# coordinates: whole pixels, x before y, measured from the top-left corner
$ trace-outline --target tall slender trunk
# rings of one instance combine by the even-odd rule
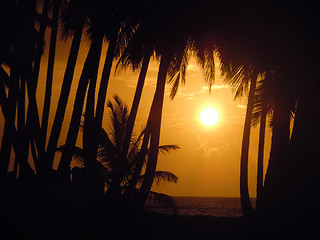
[[[35,89],[37,86],[37,84],[39,76],[41,59],[42,54],[43,50],[44,42],[44,38],[48,20],[46,19],[48,14],[50,0],[45,0],[43,6],[41,17],[42,17],[41,21],[41,25],[40,25],[38,37],[36,50],[35,52],[34,69],[34,73]]]
[[[169,60],[169,56],[165,55],[162,56],[159,68],[156,90],[151,108],[149,116],[151,137],[150,140],[150,151],[144,179],[137,198],[136,201],[136,206],[139,208],[143,206],[148,197],[153,182],[157,164],[161,125],[162,112],[165,86],[166,82],[166,77],[170,62]]]
[[[73,152],[73,147],[75,146],[78,134],[83,107],[86,93],[88,85],[89,79],[91,77],[98,71],[101,52],[103,37],[103,35],[93,40],[86,59],[79,82],[76,94],[72,116],[69,128],[65,145],[65,150],[62,154],[58,169],[62,171],[66,172],[69,167],[71,160]]]
[[[130,200],[135,192],[135,188],[137,184],[142,171],[144,162],[146,157],[149,143],[150,137],[150,127],[147,126],[145,130],[143,140],[140,151],[139,152],[137,155],[136,159],[136,163],[133,174],[131,178],[128,186],[126,189],[125,193],[125,197],[129,200]]]
[[[34,68],[36,63],[34,61],[35,54],[36,48],[36,41],[31,38],[27,38],[22,44],[23,51],[22,49],[23,57],[22,55],[23,62],[21,62],[21,66],[23,66],[23,71],[21,72],[21,76],[27,84],[28,107],[27,111],[26,126],[26,130],[27,138],[24,145],[28,145],[31,139],[36,139],[37,147],[41,148],[42,143],[40,141],[40,122],[38,109],[36,96],[36,92],[38,80],[35,76]],[[36,1],[31,1],[30,6],[25,6],[30,10],[25,10],[34,12],[28,16],[25,27],[24,34],[26,34],[21,37],[28,36],[32,36],[34,32],[35,19],[36,7]],[[28,158],[29,147],[26,147],[24,152],[21,156],[24,154],[24,158]],[[35,169],[38,172],[38,165],[37,158],[33,158]],[[39,57],[40,59],[41,53]],[[20,167],[21,170],[21,164]]]
[[[1,177],[4,177],[7,173],[10,160],[12,144],[14,140],[14,136],[12,135],[11,130],[14,126],[15,121],[16,117],[16,104],[18,97],[19,81],[19,77],[16,68],[13,63],[11,67],[10,72],[9,90],[8,94],[7,103],[5,106],[5,112],[3,112],[5,117],[5,122],[3,135],[1,144],[0,161],[0,169]]]
[[[253,214],[253,210],[250,199],[249,195],[248,184],[248,160],[249,152],[250,136],[251,128],[252,114],[254,102],[254,97],[257,79],[257,75],[253,74],[251,81],[246,112],[246,116],[244,126],[241,155],[240,166],[240,191],[241,203],[244,216],[250,216]]]
[[[261,116],[260,125],[259,140],[258,155],[257,174],[257,190],[256,205],[258,206],[260,203],[262,194],[263,184],[263,171],[264,155],[265,135],[266,124],[267,114],[267,103],[264,98],[263,101]]]
[[[260,207],[266,214],[270,215],[278,212],[282,207],[284,203],[284,197],[287,193],[286,189],[287,190],[286,186],[288,185],[290,180],[285,176],[287,165],[291,165],[288,161],[288,155],[290,136],[290,117],[291,115],[290,106],[287,100],[282,99],[276,101],[274,107],[273,120],[272,139],[270,155],[269,162],[264,184]]]
[[[319,203],[320,194],[318,190],[320,187],[319,178],[320,180],[320,164],[318,155],[320,142],[319,136],[320,134],[320,127],[318,123],[320,114],[320,110],[317,106],[320,101],[320,97],[318,93],[318,89],[311,86],[318,81],[318,77],[311,79],[315,82],[306,84],[300,89],[301,93],[298,102],[298,107],[296,112],[289,150],[290,165],[288,165],[284,174],[290,178],[290,185],[288,185],[288,190],[289,194],[287,195],[286,206],[290,206],[289,212],[293,209],[296,214],[309,215],[308,219],[312,222],[320,212]]]
[[[51,132],[47,148],[46,155],[47,159],[42,159],[48,162],[47,166],[50,167],[53,165],[54,157],[61,130],[62,125],[68,100],[74,73],[76,63],[80,45],[81,38],[83,27],[83,23],[78,26],[75,32],[72,43],[68,60],[60,95],[56,112]]]
[[[20,78],[19,81],[20,85],[18,90],[19,92],[17,104],[17,132],[19,137],[20,147],[27,145],[28,147],[28,141],[26,141],[26,131],[25,112],[25,101],[26,91],[25,87],[26,87],[24,79]],[[15,157],[15,161],[18,162],[24,161],[21,159],[21,155],[16,155]],[[25,152],[28,153],[28,150]]]
[[[102,122],[105,106],[106,97],[107,93],[108,85],[111,71],[113,59],[114,59],[114,54],[116,46],[117,38],[119,29],[115,30],[114,30],[113,34],[110,38],[110,40],[104,65],[102,73],[98,97],[96,109],[96,120],[99,128],[100,127],[102,126]]]
[[[97,134],[99,134],[99,129],[102,128],[102,123],[105,106],[106,97],[111,70],[118,36],[118,32],[120,28],[120,24],[115,27],[112,34],[111,34],[108,48],[103,69],[100,84],[95,114],[94,120],[93,118],[88,125],[91,126],[91,131],[94,131]],[[98,147],[98,139],[97,138],[93,139],[89,147],[90,149],[89,151],[92,156],[88,156],[88,160],[95,161],[96,159]],[[91,107],[89,109],[85,109],[90,111]],[[90,134],[94,134],[93,132]]]
[[[44,102],[43,109],[41,125],[41,140],[39,140],[43,142],[43,147],[42,152],[44,153],[45,151],[47,134],[48,124],[49,115],[51,102],[52,88],[53,78],[54,66],[55,58],[56,46],[58,27],[58,18],[59,8],[58,1],[54,1],[53,12],[53,21],[51,31],[50,45],[49,52],[48,62],[47,73],[46,84]]]
[[[140,72],[136,89],[135,93],[134,98],[128,119],[125,134],[122,151],[123,156],[121,158],[125,158],[128,153],[129,148],[132,134],[136,117],[138,110],[139,105],[141,98],[142,92],[144,85],[145,79],[147,72],[150,60],[150,54],[151,54],[148,50],[145,54]]]
[[[11,148],[11,144],[8,138],[9,136],[9,128],[8,126],[10,115],[12,115],[12,111],[16,109],[14,107],[10,109],[9,100],[7,96],[5,88],[4,83],[0,82],[0,103],[2,112],[5,120],[5,124],[4,129],[1,145],[0,158],[0,180],[1,182],[2,178],[6,176],[8,169],[10,158]],[[11,86],[12,82],[11,80],[10,82],[10,78],[4,69],[0,65],[0,81],[6,79],[6,83],[7,81]],[[9,92],[14,90],[11,90],[9,87]]]

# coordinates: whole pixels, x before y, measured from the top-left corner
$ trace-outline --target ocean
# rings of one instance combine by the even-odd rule
[[[146,208],[149,210],[167,214],[176,214],[184,216],[192,216],[199,215],[204,216],[227,217],[238,217],[242,216],[242,212],[240,198],[226,197],[173,197],[175,201],[177,208],[177,212],[172,211],[172,209],[156,206],[152,204],[148,204]],[[251,199],[253,206],[255,205],[255,199]]]

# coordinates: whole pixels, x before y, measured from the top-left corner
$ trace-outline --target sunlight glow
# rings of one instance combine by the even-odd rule
[[[211,107],[207,107],[209,108],[205,108],[201,113],[200,118],[202,123],[207,126],[211,126],[215,125],[218,121],[219,120],[219,116],[218,111]]]

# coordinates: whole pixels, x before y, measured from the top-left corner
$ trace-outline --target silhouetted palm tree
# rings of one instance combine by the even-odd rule
[[[80,78],[76,94],[73,111],[69,128],[65,145],[65,150],[62,155],[59,164],[59,171],[68,171],[72,155],[72,150],[76,143],[77,138],[80,125],[81,116],[85,98],[85,96],[90,78],[92,79],[96,74],[98,70],[101,52],[103,39],[101,34],[101,36],[94,39],[91,44]]]
[[[64,20],[63,25],[64,32],[63,33],[63,37],[66,38],[71,34],[73,34],[73,38],[69,56],[64,76],[60,95],[56,112],[47,148],[46,153],[46,159],[43,161],[48,161],[47,166],[52,166],[56,149],[60,134],[63,120],[64,120],[65,111],[68,100],[69,95],[75,67],[77,59],[83,29],[87,15],[86,1],[85,0],[81,1],[71,1],[65,11],[63,17]]]
[[[127,126],[126,125],[125,136],[123,146],[123,154],[127,154],[130,143],[130,139],[132,134],[135,121],[140,101],[149,64],[151,56],[153,52],[152,42],[149,40],[148,35],[152,34],[152,32],[146,31],[146,27],[142,26],[149,23],[147,19],[142,20],[130,41],[129,41],[118,62],[117,68],[120,66],[126,68],[130,65],[134,71],[141,66],[135,93],[131,108]],[[121,156],[125,158],[127,156]]]
[[[258,154],[257,173],[257,190],[256,205],[259,206],[261,201],[263,188],[263,182],[264,176],[263,172],[264,158],[265,133],[267,116],[272,114],[272,82],[273,81],[272,76],[272,72],[271,71],[261,74],[261,79],[258,81],[255,93],[255,97],[254,104],[252,120],[252,126],[255,126],[260,123],[259,138]]]
[[[170,5],[172,12],[168,13],[166,7],[157,9],[156,13],[149,19],[148,23],[152,30],[151,39],[151,43],[154,47],[156,56],[160,58],[160,62],[156,90],[150,112],[140,154],[141,160],[146,153],[146,149],[150,141],[150,155],[146,170],[146,177],[143,182],[137,199],[135,204],[140,208],[146,200],[152,184],[157,162],[157,148],[159,144],[162,111],[165,85],[167,81],[172,84],[171,98],[174,98],[179,86],[180,82],[184,83],[186,70],[190,54],[195,45],[191,38],[193,31],[193,27],[187,28],[184,26],[193,26],[189,21],[188,14],[190,10],[189,5],[185,8],[178,2]],[[213,82],[214,74],[214,69],[213,54],[209,54],[211,50],[197,52],[201,65],[206,71],[206,79],[209,80],[209,86]],[[137,172],[141,171],[141,161],[137,168]],[[162,36],[171,36],[169,39]],[[131,183],[135,186],[135,180]],[[134,174],[137,178],[138,173]],[[148,25],[143,27],[148,28]],[[206,54],[200,55],[205,52]]]
[[[6,63],[10,69],[10,80],[8,83],[8,91],[7,104],[5,116],[5,125],[1,149],[1,167],[3,170],[2,174],[6,174],[11,153],[11,146],[13,146],[16,154],[15,161],[20,163],[20,172],[19,177],[23,177],[29,175],[32,171],[28,162],[28,147],[30,132],[28,129],[29,124],[36,120],[36,109],[35,94],[33,86],[33,52],[35,48],[34,34],[35,14],[36,1],[30,1],[28,2],[16,2],[7,4],[5,8],[9,13],[4,15],[11,17],[9,25],[4,28],[5,35],[1,49],[1,64]],[[29,100],[29,108],[34,110],[25,119],[25,98],[27,92]],[[18,128],[16,132],[14,124],[15,119],[18,114]],[[38,128],[34,128],[35,133]],[[18,107],[18,113],[15,112]],[[37,166],[35,161],[36,168]]]
[[[59,18],[61,12],[64,8],[66,4],[65,0],[56,0],[52,2],[52,9],[51,30],[50,45],[49,50],[48,63],[46,79],[46,83],[44,100],[42,116],[41,123],[41,140],[40,140],[43,144],[42,154],[44,154],[46,145],[47,138],[48,124],[49,116],[51,101],[53,78],[55,58],[56,50],[56,44],[58,32]],[[48,164],[48,161],[43,161],[39,164]],[[51,166],[46,166],[45,168],[51,168]]]
[[[249,216],[253,214],[253,209],[250,201],[248,185],[248,167],[249,147],[251,127],[252,117],[253,108],[254,104],[256,85],[258,75],[252,67],[241,66],[233,76],[230,82],[231,85],[233,85],[235,93],[235,97],[238,97],[244,94],[245,90],[246,92],[249,87],[249,92],[244,127],[242,143],[241,155],[240,162],[240,191],[241,201],[243,212],[245,216]],[[247,85],[250,83],[250,86]]]
[[[126,158],[121,158],[124,154],[122,153],[126,127],[128,123],[129,115],[129,111],[126,105],[122,102],[118,96],[114,96],[115,105],[110,101],[108,101],[108,107],[111,111],[111,128],[109,133],[100,128],[98,156],[93,166],[97,169],[93,172],[103,177],[107,189],[106,193],[109,199],[113,201],[115,200],[119,201],[122,195],[125,193],[133,174],[135,166],[137,163],[137,158],[141,145],[141,138],[145,132],[143,132],[137,137],[133,134],[130,138],[130,144]],[[72,165],[79,167],[84,174],[91,174],[92,169],[87,169],[87,163],[92,165],[92,161],[88,163],[85,159],[85,150],[74,146],[73,151],[73,156],[74,156]],[[154,179],[155,183],[159,184],[160,181],[165,181],[177,183],[178,177],[167,171],[156,171]],[[156,193],[152,192],[151,195],[155,200],[162,200],[162,202],[172,203],[173,199],[165,195],[160,195]],[[179,149],[179,147],[175,145],[163,145],[158,148],[159,153],[163,152],[165,153],[170,151]],[[132,201],[135,197],[137,189],[133,190],[130,196],[126,195],[126,201]],[[138,182],[142,182],[145,177],[144,175],[139,175]],[[60,151],[65,152],[65,146],[59,148]],[[148,156],[148,152],[143,162],[146,163]],[[90,178],[87,179],[89,182]]]
[[[108,41],[108,48],[102,72],[99,89],[96,107],[94,112],[95,85],[97,81],[91,79],[89,87],[86,108],[84,130],[84,149],[86,149],[87,157],[87,161],[94,160],[97,154],[97,149],[98,143],[92,141],[92,137],[97,130],[102,127],[102,122],[109,79],[114,58],[120,54],[121,50],[126,44],[126,42],[130,40],[132,33],[137,28],[137,22],[135,17],[132,17],[132,12],[138,7],[130,2],[126,2],[126,4],[120,3],[115,3],[107,9],[103,9],[104,1],[95,1],[95,15],[96,25],[94,31],[98,32],[102,32]],[[91,139],[89,144],[87,144],[86,139]]]

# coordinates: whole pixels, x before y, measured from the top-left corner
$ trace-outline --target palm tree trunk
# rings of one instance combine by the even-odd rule
[[[98,130],[102,127],[102,123],[105,106],[107,91],[111,70],[114,57],[120,24],[117,27],[116,25],[112,34],[111,34],[108,48],[103,69],[100,84],[95,114],[95,118],[90,121],[87,126],[90,126],[92,132],[89,134],[99,134]],[[98,139],[94,138],[91,143],[89,147],[90,149],[88,153],[88,158],[87,160],[91,161],[95,161],[96,159],[98,147]],[[85,111],[91,111],[92,106],[88,106]],[[86,113],[86,115],[90,116],[90,112]],[[95,96],[91,96],[92,99]]]
[[[64,76],[62,87],[55,116],[50,136],[47,148],[46,155],[47,159],[44,160],[49,162],[46,165],[51,167],[53,163],[58,141],[61,131],[61,129],[64,118],[66,107],[68,100],[75,67],[79,50],[82,32],[83,28],[83,24],[80,24],[76,30],[73,39],[68,60],[66,70]]]
[[[15,66],[13,65],[10,69],[10,73],[9,90],[8,94],[7,103],[5,107],[5,112],[3,112],[5,117],[5,122],[3,135],[1,144],[0,161],[0,165],[1,177],[5,176],[7,173],[10,160],[12,144],[14,140],[19,140],[14,138],[11,132],[11,128],[14,127],[16,116],[16,103],[18,96],[17,96],[19,85],[18,80],[19,82],[19,77]],[[6,72],[2,72],[3,74]]]
[[[27,145],[28,147],[28,141],[24,141],[26,140],[26,134],[25,111],[25,101],[26,91],[25,87],[26,87],[24,79],[20,78],[19,81],[20,82],[18,99],[17,103],[17,132],[19,137],[20,147],[26,146]],[[17,155],[15,156],[15,160],[16,162],[20,162],[23,160],[18,158],[20,157],[21,159],[21,155]],[[26,156],[28,152],[28,148],[26,151]]]
[[[139,105],[142,93],[143,88],[148,67],[150,60],[150,51],[145,51],[144,58],[140,72],[136,89],[132,105],[125,132],[125,135],[121,151],[120,161],[125,162],[128,153],[132,135],[134,125]],[[137,163],[133,178],[130,182],[130,187],[128,187],[126,193],[126,197],[130,196],[129,192],[132,193],[138,180],[143,164],[143,160]],[[117,173],[112,182],[108,191],[109,196],[113,197],[119,195],[120,192],[121,176]]]
[[[269,162],[267,172],[265,177],[265,181],[263,189],[263,193],[260,206],[262,211],[269,215],[270,214],[277,213],[278,210],[281,209],[284,203],[283,198],[286,194],[287,186],[290,180],[285,176],[286,170],[290,164],[288,161],[289,146],[290,136],[290,119],[291,113],[290,106],[288,102],[282,99],[275,102],[273,118],[272,141]]]
[[[29,144],[29,140],[34,138],[36,141],[38,149],[41,149],[42,143],[40,140],[40,122],[38,109],[36,96],[36,92],[38,80],[35,76],[34,69],[38,63],[34,62],[34,54],[36,50],[35,41],[31,38],[27,38],[27,40],[22,42],[22,47],[26,49],[22,51],[23,56],[22,57],[23,62],[20,64],[24,66],[24,70],[25,71],[21,72],[21,76],[27,84],[28,105],[26,123],[26,140],[25,144],[28,145]],[[29,15],[26,22],[25,31],[25,36],[32,36],[34,31],[34,27],[36,15],[36,1],[31,1],[30,5],[25,7],[34,14]],[[28,153],[29,147],[26,147],[24,153],[18,153],[22,156],[24,154],[24,158],[28,158]],[[33,158],[36,171],[38,172],[38,165],[37,158]],[[44,32],[42,37],[44,37]],[[40,55],[39,60],[40,62]],[[24,165],[27,166],[28,164]]]
[[[139,152],[137,155],[137,157],[136,161],[137,161],[133,174],[131,178],[128,186],[126,189],[125,194],[125,198],[129,200],[131,199],[135,191],[135,188],[137,184],[143,168],[143,166],[147,153],[150,137],[150,131],[148,126],[147,126],[144,133],[144,136],[140,151]]]
[[[158,157],[158,152],[160,136],[161,124],[162,112],[165,86],[166,82],[166,77],[170,62],[168,56],[164,55],[166,56],[162,56],[159,68],[157,84],[156,90],[150,112],[149,116],[151,137],[150,142],[150,151],[144,179],[137,198],[136,205],[139,209],[143,206],[148,197],[153,182],[154,176],[156,169]]]
[[[113,34],[110,38],[110,40],[104,65],[103,71],[102,73],[98,97],[96,109],[96,120],[99,128],[102,126],[102,122],[104,111],[108,85],[112,66],[112,62],[113,62],[117,39],[118,33],[118,27],[117,30],[115,30]]]
[[[54,1],[53,12],[53,20],[51,32],[50,44],[48,61],[47,74],[45,93],[43,111],[42,115],[41,128],[41,140],[43,144],[42,154],[44,154],[46,145],[47,132],[49,115],[51,102],[52,87],[53,79],[54,66],[55,58],[56,46],[58,27],[58,16],[59,10],[58,1]]]
[[[50,0],[45,0],[43,6],[41,17],[42,17],[41,22],[41,24],[39,30],[39,34],[37,42],[37,46],[35,55],[34,66],[34,75],[35,89],[37,86],[38,79],[39,77],[40,67],[42,52],[43,52],[44,38],[48,20],[46,19],[48,13]]]
[[[128,151],[133,130],[136,117],[144,85],[145,79],[147,72],[150,60],[150,52],[147,52],[144,57],[138,80],[138,82],[135,93],[134,98],[130,112],[126,128],[125,135],[122,152],[124,156],[121,157],[125,157],[128,153]]]
[[[80,78],[76,94],[72,116],[69,128],[65,145],[65,150],[62,154],[58,169],[64,172],[68,169],[71,161],[72,155],[72,150],[76,143],[77,138],[80,125],[80,123],[84,102],[89,80],[90,76],[92,77],[93,73],[98,71],[99,63],[101,52],[103,37],[102,35],[101,37],[94,39],[89,50]]]
[[[318,190],[320,187],[319,181],[320,165],[318,156],[320,128],[319,123],[320,109],[316,106],[320,101],[320,97],[318,93],[318,88],[306,84],[299,89],[301,91],[298,103],[298,107],[295,115],[294,122],[289,149],[290,165],[288,165],[283,174],[290,179],[289,193],[287,196],[286,205],[290,207],[289,212],[293,209],[298,213],[312,213],[309,221],[313,221],[314,217],[319,214],[318,200],[320,195]],[[317,77],[313,79],[316,81]]]
[[[240,191],[241,203],[244,216],[250,216],[253,214],[253,210],[250,199],[249,195],[248,184],[248,163],[249,147],[251,127],[252,114],[254,102],[254,95],[256,86],[257,76],[254,74],[251,80],[247,106],[246,115],[243,134],[242,145],[240,165]]]
[[[10,158],[11,148],[11,144],[8,138],[9,133],[8,132],[9,128],[8,127],[8,123],[9,105],[4,83],[0,82],[0,103],[2,112],[5,120],[5,124],[4,129],[2,140],[0,155],[0,181],[2,181],[2,178],[6,176],[8,169]],[[1,65],[0,68],[0,81],[5,79],[10,84],[13,82],[10,82],[10,78]],[[10,148],[10,153],[9,151]],[[10,155],[8,156],[5,155]]]
[[[17,141],[18,145],[18,153],[16,149],[15,152],[15,162],[19,163],[19,179],[24,179],[29,177],[29,176],[34,174],[34,173],[30,166],[28,162],[29,148],[29,137],[27,134],[26,127],[27,129],[25,118],[25,106],[26,86],[26,82],[24,78],[20,78],[20,86],[18,100],[18,110],[17,121],[18,125],[17,129],[18,137]],[[36,157],[34,157],[35,170],[36,169],[38,169],[38,163]]]
[[[264,101],[262,107],[261,117],[260,124],[259,140],[258,155],[257,177],[257,190],[256,205],[258,206],[260,204],[263,186],[263,171],[264,153],[265,133],[266,126],[267,110],[267,103],[268,102]]]

